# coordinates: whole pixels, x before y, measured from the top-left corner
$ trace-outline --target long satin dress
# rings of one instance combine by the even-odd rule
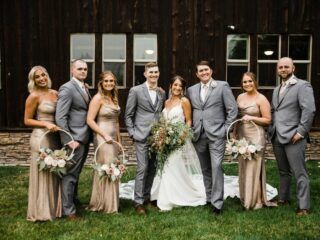
[[[242,157],[239,157],[239,181],[240,199],[243,206],[247,209],[258,209],[263,207],[263,205],[270,206],[273,204],[267,201],[266,186],[266,174],[265,169],[264,150],[266,142],[265,136],[265,132],[263,127],[258,125],[254,126],[251,122],[239,122],[239,125],[237,126],[237,130],[239,138],[244,138],[248,141],[252,143],[261,145],[263,148],[259,153],[255,154],[252,160],[243,159]],[[248,115],[254,116],[261,117],[261,113],[259,108],[255,101],[247,106],[239,106],[239,112],[241,116]]]
[[[117,213],[119,206],[119,181],[114,182],[105,177],[101,179],[96,171],[94,171],[92,190],[91,198],[89,204],[88,209],[92,211],[101,211],[107,213]],[[112,137],[113,140],[118,141],[117,136],[117,132],[119,128],[119,120],[120,108],[107,105],[102,105],[99,111],[97,118],[97,125],[107,134]],[[104,143],[99,149],[97,153],[96,159],[97,163],[103,164],[113,162],[118,155],[118,146],[115,144],[110,144]],[[94,134],[94,141],[95,149],[104,139],[98,134]]]
[[[37,159],[39,155],[39,145],[41,140],[41,146],[53,149],[61,149],[60,139],[58,133],[48,133],[42,140],[40,138],[47,129],[41,128],[35,128],[32,133],[30,140],[31,152],[30,173],[29,180],[28,201],[27,220],[32,221],[45,221],[54,219],[62,216],[61,190],[60,179],[55,175],[47,171],[43,171],[39,172],[37,163]],[[44,99],[39,105],[37,109],[36,118],[38,120],[54,123],[56,103],[45,100]]]

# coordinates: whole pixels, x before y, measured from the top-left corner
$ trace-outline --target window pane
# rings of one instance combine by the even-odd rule
[[[71,59],[94,59],[94,49],[95,39],[93,34],[76,34],[71,36]]]
[[[103,59],[108,59],[125,60],[126,58],[126,36],[124,35],[107,34],[103,35]]]
[[[227,53],[228,59],[238,59],[247,60],[248,58],[248,54],[247,50],[248,40],[249,40],[247,35],[228,35],[227,39],[228,43],[227,42],[228,46]]]
[[[124,81],[125,73],[124,75],[125,64],[123,63],[105,62],[103,65],[103,70],[105,71],[109,70],[110,71],[116,76],[117,80],[117,85],[120,86],[124,86]]]
[[[143,73],[144,73],[145,67],[144,65],[135,65],[134,71],[135,77],[134,81],[134,85],[138,85],[144,83],[146,80]]]
[[[279,36],[275,35],[258,35],[258,59],[261,60],[278,60],[279,52]]]
[[[259,86],[276,86],[277,84],[277,78],[276,63],[259,63],[258,66],[258,80]]]
[[[294,73],[297,77],[305,80],[309,80],[308,75],[308,65],[310,64],[304,63],[294,63],[295,67],[295,69]]]
[[[240,87],[241,83],[241,79],[243,74],[244,73],[248,71],[248,66],[227,66],[227,81],[230,85],[232,87]]]
[[[94,76],[94,63],[90,62],[87,62],[88,70],[88,74],[86,79],[85,82],[86,83],[91,87],[94,87],[94,80],[93,82]]]
[[[309,60],[310,58],[310,36],[289,36],[289,56],[294,60]]]
[[[157,61],[157,36],[155,35],[134,35],[134,61]]]

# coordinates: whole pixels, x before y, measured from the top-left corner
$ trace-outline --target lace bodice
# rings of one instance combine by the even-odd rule
[[[185,122],[185,118],[183,110],[181,103],[173,107],[169,110],[166,107],[163,111],[163,116],[167,119],[172,121],[173,122]]]

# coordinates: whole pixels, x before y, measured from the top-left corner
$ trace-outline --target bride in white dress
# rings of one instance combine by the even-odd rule
[[[151,192],[151,201],[156,200],[158,208],[163,211],[170,211],[173,207],[184,206],[198,206],[206,204],[206,194],[199,160],[193,145],[189,139],[184,146],[170,155],[163,169],[162,176],[158,173],[154,180]],[[191,105],[188,99],[183,96],[183,90],[186,84],[185,80],[181,76],[176,76],[172,79],[170,87],[171,93],[170,98],[166,101],[164,110],[163,111],[163,116],[171,121],[175,122],[179,121],[184,122],[191,127],[192,122],[191,115],[192,114]],[[238,176],[224,176],[224,200],[228,197],[239,197],[239,193]],[[133,192],[134,180],[127,183],[122,183],[120,187],[120,198],[133,199]],[[270,199],[274,198],[277,194],[277,190],[269,185],[267,185],[267,198]]]

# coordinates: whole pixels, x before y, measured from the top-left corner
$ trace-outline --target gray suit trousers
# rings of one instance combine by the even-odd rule
[[[155,154],[151,154],[151,159],[148,154],[149,145],[145,142],[141,142],[135,141],[136,152],[137,162],[137,171],[135,180],[134,195],[134,199],[135,205],[141,205],[146,201],[150,200],[150,195],[154,177],[156,172],[156,158]]]
[[[222,163],[224,155],[225,147],[225,138],[217,139],[211,142],[203,132],[197,142],[194,142],[194,146],[196,150],[197,154],[199,158],[202,171],[206,193],[207,202],[211,202],[212,205],[218,209],[222,209],[223,204],[224,188],[224,176],[223,172]]]
[[[75,189],[78,183],[80,174],[86,159],[88,153],[89,147],[89,143],[85,145],[81,143],[80,143],[79,147],[74,151],[74,155],[73,159],[76,163],[69,169],[68,170],[67,174],[63,176],[62,181],[62,194],[63,214],[67,216],[71,214],[75,214],[76,212],[76,208],[74,202]]]
[[[290,143],[286,144],[281,144],[278,139],[277,134],[272,140],[273,148],[277,161],[280,176],[279,199],[282,200],[290,200],[290,186],[292,171],[297,182],[297,193],[298,205],[300,209],[310,209],[310,193],[309,178],[307,173],[305,159],[306,144],[306,139],[302,139],[294,144]]]

